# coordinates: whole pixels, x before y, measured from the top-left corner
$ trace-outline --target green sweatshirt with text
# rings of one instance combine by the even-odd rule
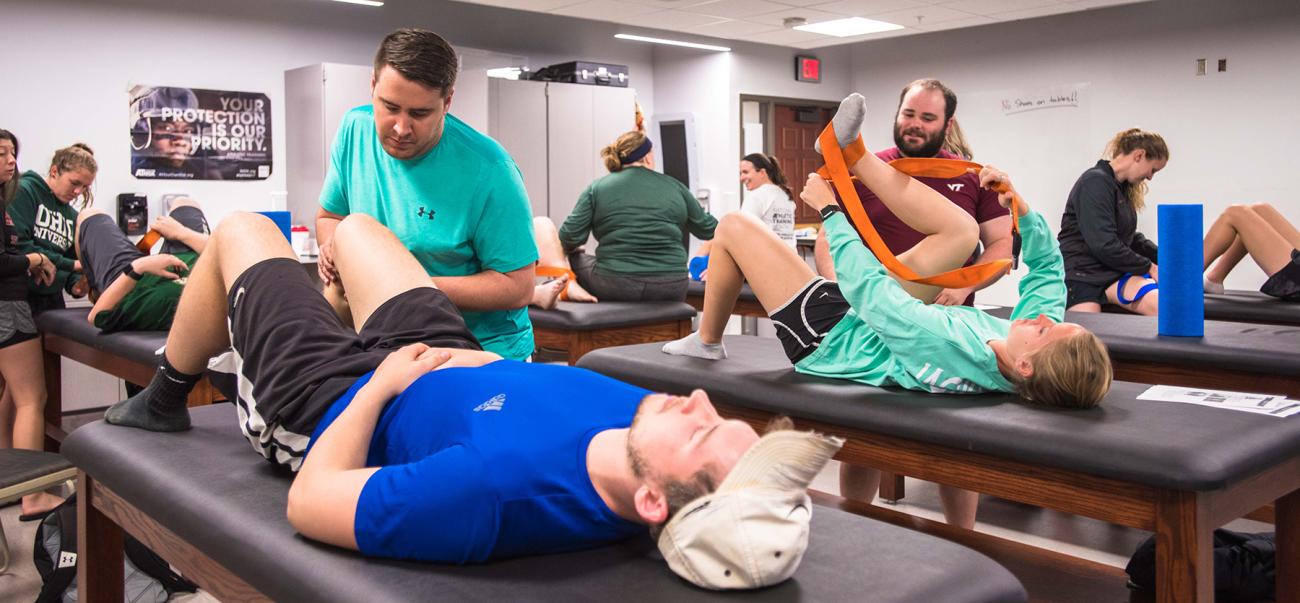
[[[819,376],[849,379],[877,386],[899,386],[910,390],[954,394],[973,394],[993,391],[1014,392],[1014,386],[999,371],[996,358],[987,341],[1006,338],[1012,323],[971,307],[928,305],[906,293],[864,244],[842,213],[827,220],[825,225],[841,290],[852,309],[832,328],[818,348],[796,365],[796,371]],[[1066,299],[1062,257],[1044,217],[1033,211],[1019,219],[1023,240],[1023,258],[1030,272],[1019,281],[1019,301],[1012,314],[1012,320],[1044,314],[1058,322],[1063,319]]]
[[[51,260],[57,269],[53,284],[41,287],[30,280],[31,291],[43,295],[58,294],[75,280],[68,278],[72,275],[76,256],[74,244],[74,229],[78,212],[71,204],[60,201],[53,193],[43,177],[35,171],[27,171],[20,177],[18,189],[7,209],[18,235],[18,248],[21,253],[39,252]]]

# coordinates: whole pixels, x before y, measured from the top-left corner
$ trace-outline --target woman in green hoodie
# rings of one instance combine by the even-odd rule
[[[39,252],[53,262],[57,270],[54,281],[48,284],[30,284],[29,301],[33,314],[38,315],[45,310],[64,307],[63,292],[67,291],[75,297],[83,297],[87,291],[87,284],[75,255],[74,228],[79,210],[92,204],[93,199],[90,187],[97,173],[97,164],[91,148],[80,142],[55,152],[47,176],[43,177],[33,170],[21,175],[17,192],[8,209],[19,238],[19,248],[22,253]],[[73,207],[78,197],[83,200],[79,207]]]

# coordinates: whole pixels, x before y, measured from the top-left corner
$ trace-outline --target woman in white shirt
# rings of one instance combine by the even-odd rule
[[[747,190],[741,210],[758,218],[777,234],[780,239],[792,248],[796,246],[794,234],[794,221],[795,205],[791,198],[791,191],[781,170],[774,157],[758,153],[746,155],[740,162],[740,180]]]

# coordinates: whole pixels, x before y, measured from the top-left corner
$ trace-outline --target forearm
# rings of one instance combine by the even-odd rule
[[[95,325],[95,319],[99,313],[113,310],[125,297],[129,293],[135,288],[137,281],[122,273],[104,291],[100,292],[99,296],[87,317],[88,323]]]
[[[1036,211],[1021,218],[1024,248],[1023,257],[1029,272],[1019,282],[1019,300],[1013,311],[1013,318],[1032,318],[1043,313],[1058,321],[1062,320],[1065,305],[1064,264],[1059,248],[1044,218]]]
[[[376,392],[368,383],[358,391],[346,408],[314,443],[299,472],[299,479],[310,479],[320,473],[344,471],[365,467],[370,444],[377,421],[389,398]]]
[[[525,268],[508,273],[486,270],[476,274],[465,276],[446,276],[432,277],[432,282],[441,290],[463,311],[489,311],[514,309],[526,307],[532,296],[534,267],[530,265]]]
[[[40,261],[39,258],[35,264],[30,254],[6,253],[0,256],[0,277],[7,277],[26,273]]]
[[[209,239],[209,235],[186,228],[184,228],[175,238],[175,240],[185,245],[194,251],[201,254],[204,250]]]
[[[986,242],[984,250],[977,259],[976,262],[981,264],[1003,259],[1010,259],[1012,248],[1012,236],[1008,235],[992,241]],[[973,287],[974,292],[989,287],[1007,273],[1001,273],[992,276]]]
[[[323,244],[329,242],[332,238],[335,230],[341,221],[343,216],[326,211],[328,210],[321,209],[318,213],[316,220],[316,238],[319,243]]]

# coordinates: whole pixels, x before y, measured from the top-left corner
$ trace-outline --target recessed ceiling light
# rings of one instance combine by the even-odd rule
[[[846,37],[902,29],[903,26],[891,23],[858,17],[854,17],[795,26],[793,29],[838,37]]]
[[[333,1],[375,7],[380,7],[384,6],[384,2],[379,0],[335,0]]]
[[[618,39],[647,42],[661,44],[708,50],[723,52],[730,52],[731,48],[727,47],[674,40],[627,34],[616,34],[614,37]]]

